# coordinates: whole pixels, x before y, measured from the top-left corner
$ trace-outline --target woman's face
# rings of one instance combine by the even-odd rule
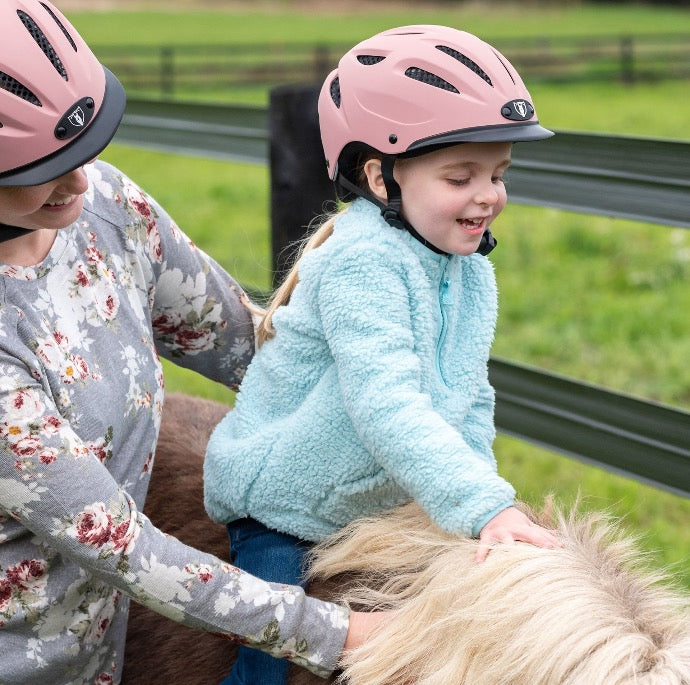
[[[82,166],[60,177],[40,185],[32,186],[0,187],[0,223],[33,230],[44,229],[58,229],[67,227],[75,221],[81,213],[83,205],[83,193],[87,190],[88,182]]]

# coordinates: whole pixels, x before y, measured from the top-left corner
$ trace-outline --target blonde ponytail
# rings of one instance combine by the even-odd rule
[[[335,219],[347,209],[340,212],[326,219],[302,244],[295,262],[284,280],[271,297],[265,310],[260,309],[255,306],[251,307],[254,314],[260,314],[262,318],[256,330],[257,343],[259,347],[276,334],[272,324],[273,315],[278,308],[288,303],[292,294],[299,280],[298,270],[302,259],[308,252],[323,244],[332,233]]]

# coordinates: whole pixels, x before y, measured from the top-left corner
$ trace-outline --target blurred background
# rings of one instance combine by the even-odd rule
[[[131,102],[149,103],[156,112],[185,104],[231,107],[262,122],[273,87],[296,83],[319,83],[347,48],[382,29],[413,23],[445,24],[477,34],[502,51],[520,71],[531,93],[542,124],[558,131],[689,142],[690,138],[690,7],[687,2],[440,2],[389,0],[325,2],[185,0],[55,0],[105,64],[123,81]],[[501,246],[492,253],[500,289],[500,315],[494,350],[495,356],[686,411],[690,410],[690,222],[668,225],[511,202],[493,228]],[[117,139],[101,156],[122,169],[162,203],[186,233],[251,290],[268,292],[272,282],[269,169],[265,159],[226,158],[148,144],[124,145]],[[495,442],[500,471],[515,484],[522,499],[538,505],[549,492],[565,507],[580,496],[583,506],[610,511],[640,535],[654,565],[665,566],[690,588],[690,500],[504,435]],[[166,387],[233,403],[230,391],[166,364]],[[686,192],[679,211],[690,217],[690,197]],[[677,162],[667,167],[670,183],[677,175]]]

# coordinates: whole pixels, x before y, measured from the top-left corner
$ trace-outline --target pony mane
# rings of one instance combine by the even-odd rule
[[[484,563],[474,563],[478,541],[449,535],[436,527],[416,504],[409,504],[385,514],[357,521],[314,549],[311,560],[311,575],[315,578],[349,578],[339,599],[360,610],[387,609],[395,614],[365,645],[347,654],[342,679],[352,685],[690,685],[690,616],[688,596],[671,585],[666,575],[648,569],[636,542],[603,514],[556,513],[551,524],[560,532],[565,547],[551,550],[520,543],[495,546]]]

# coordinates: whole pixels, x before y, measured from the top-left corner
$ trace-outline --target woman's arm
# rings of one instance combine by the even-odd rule
[[[49,549],[65,558],[148,607],[193,628],[238,636],[242,641],[279,656],[286,656],[320,674],[334,669],[348,629],[348,610],[307,597],[300,588],[269,584],[243,572],[220,559],[193,549],[160,532],[138,509],[132,497],[117,483],[93,448],[82,441],[18,359],[0,356],[2,423],[0,430],[0,509],[31,532]],[[48,598],[52,590],[49,579],[45,591]]]
[[[126,270],[140,277],[142,282],[137,285],[147,305],[155,344],[159,354],[178,365],[192,369],[211,379],[233,388],[239,384],[255,349],[252,318],[245,304],[249,300],[236,281],[219,265],[192,242],[157,202],[117,169],[99,161],[89,172],[93,197],[86,210],[96,215],[95,223],[106,219],[114,231],[122,234],[129,261]],[[114,196],[119,198],[117,204],[110,199]]]

